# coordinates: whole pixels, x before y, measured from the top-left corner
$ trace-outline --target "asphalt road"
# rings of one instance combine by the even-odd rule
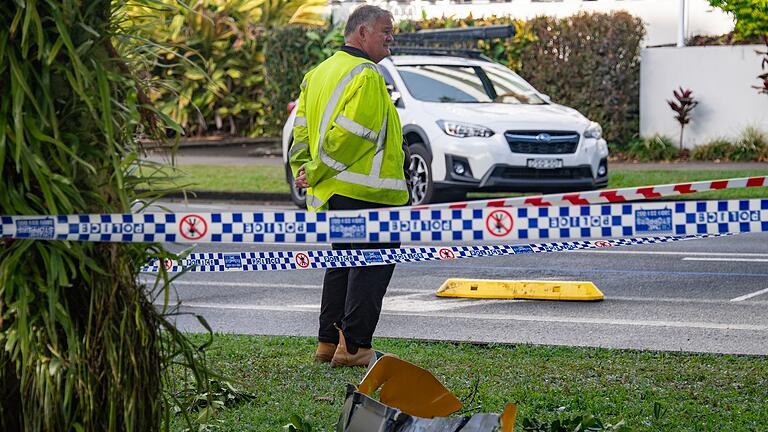
[[[746,234],[732,237],[594,251],[464,259],[457,261],[398,265],[387,295],[376,336],[492,343],[522,343],[765,355],[768,351],[768,234]],[[181,301],[180,311],[202,315],[216,332],[273,335],[316,335],[323,269],[250,273],[187,273],[174,282],[172,302]],[[605,295],[605,300],[598,302],[569,302],[438,298],[434,294],[445,278],[469,278],[556,280],[584,280],[594,282]],[[195,248],[195,252],[322,249],[326,245],[274,245],[204,244]],[[177,211],[236,211],[245,209],[231,204],[168,204]],[[188,332],[205,330],[191,314],[177,317],[177,323]],[[180,245],[167,245],[174,250],[182,250]]]

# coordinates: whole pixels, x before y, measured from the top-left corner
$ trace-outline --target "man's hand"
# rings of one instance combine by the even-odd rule
[[[307,188],[310,186],[309,185],[306,178],[305,168],[303,166],[299,169],[297,177],[294,179],[294,183],[297,188]]]

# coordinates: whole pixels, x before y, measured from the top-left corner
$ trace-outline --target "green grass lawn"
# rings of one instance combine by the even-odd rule
[[[188,190],[199,191],[248,192],[289,192],[289,187],[285,180],[285,172],[283,166],[261,165],[246,166],[242,165],[231,165],[227,166],[219,165],[185,165],[178,168],[179,184],[189,184]]]
[[[284,169],[280,166],[255,165],[248,166],[186,165],[180,168],[182,177],[178,182],[190,184],[189,190],[236,192],[290,192],[285,180]],[[752,170],[694,171],[690,172],[669,170],[645,171],[626,170],[612,172],[609,177],[609,188],[616,188],[674,183],[729,178],[759,176],[768,174],[768,170]],[[687,195],[686,198],[707,199],[727,199],[768,197],[768,187],[726,190]],[[470,198],[509,196],[515,194],[487,194],[471,193]]]
[[[761,431],[768,425],[768,361],[767,357],[651,352],[624,350],[516,345],[479,345],[376,339],[377,349],[395,354],[430,371],[450,390],[477,412],[501,412],[507,402],[518,404],[517,432],[522,430],[521,421],[525,416],[545,421],[589,413],[607,423],[615,423],[623,419],[633,431]],[[316,342],[311,338],[218,335],[207,354],[214,369],[234,378],[234,382],[255,394],[257,398],[220,411],[212,423],[219,431],[277,431],[290,420],[291,413],[299,414],[311,423],[316,431],[332,431],[343,406],[345,383],[358,383],[363,377],[364,368],[333,369],[309,362]],[[655,404],[663,414],[654,417]],[[174,429],[182,427],[177,420]]]

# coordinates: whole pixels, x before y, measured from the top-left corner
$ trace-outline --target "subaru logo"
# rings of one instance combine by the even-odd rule
[[[535,138],[536,141],[538,142],[547,143],[551,141],[551,137],[549,134],[545,133],[539,133]]]

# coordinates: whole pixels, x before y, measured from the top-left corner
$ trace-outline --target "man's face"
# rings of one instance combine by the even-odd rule
[[[389,17],[383,16],[378,18],[370,29],[366,26],[362,26],[363,37],[361,42],[363,51],[366,52],[373,62],[377,63],[386,57],[390,55],[389,45],[393,42],[393,26],[392,21]]]

